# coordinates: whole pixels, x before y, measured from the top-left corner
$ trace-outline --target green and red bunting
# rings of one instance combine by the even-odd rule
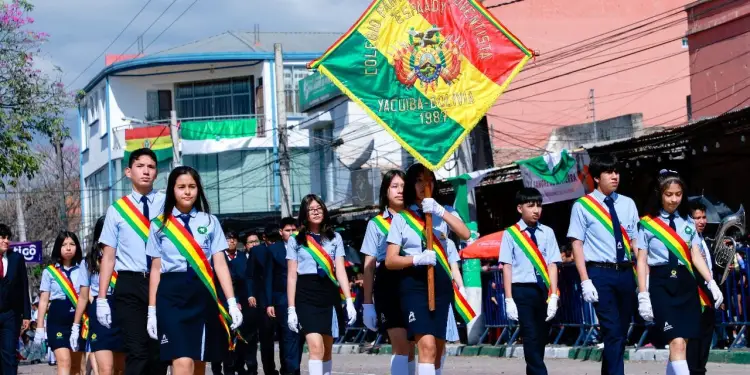
[[[307,65],[326,75],[342,92],[359,105],[421,163],[433,170],[441,167],[534,54],[476,0],[375,0],[367,9],[357,22],[321,57]]]

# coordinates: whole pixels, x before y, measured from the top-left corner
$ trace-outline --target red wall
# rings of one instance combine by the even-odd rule
[[[686,11],[689,16],[689,32],[688,37],[691,61],[693,61],[691,83],[693,119],[717,116],[725,112],[746,107],[750,102],[750,71],[748,67],[750,61],[750,0],[716,0],[697,4]]]
[[[546,145],[550,132],[557,127],[590,122],[589,90],[594,88],[596,117],[603,119],[630,113],[644,113],[644,126],[683,123],[686,119],[686,97],[689,93],[689,71],[687,50],[679,39],[662,46],[623,58],[610,63],[522,89],[506,92],[488,114],[496,153],[514,149],[537,149]],[[680,0],[617,0],[587,0],[565,1],[536,0],[516,3],[492,9],[493,14],[531,49],[540,53],[535,62],[531,62],[510,86],[509,90],[542,79],[554,76],[616,57],[614,53],[655,44],[661,41],[683,37],[687,28],[684,11],[668,20],[677,21],[670,27],[619,46],[610,46],[578,54],[555,65],[534,68],[555,52],[550,51],[672,9],[678,12],[687,2]],[[651,64],[578,85],[573,84],[652,60],[657,62]],[[561,87],[561,90],[514,102],[510,101]],[[678,52],[685,52],[669,59],[664,56]],[[498,1],[485,1],[487,7]],[[595,52],[599,54],[586,57]]]

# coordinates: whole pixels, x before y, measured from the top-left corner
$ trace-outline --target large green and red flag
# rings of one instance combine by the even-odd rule
[[[441,167],[516,76],[533,54],[486,9],[477,0],[375,0],[348,32],[344,35],[318,59],[309,63],[307,67],[319,70],[391,134],[402,146],[427,167],[434,170]]]
[[[127,161],[131,152],[141,148],[150,148],[156,155],[159,162],[173,157],[173,146],[169,125],[156,125],[154,126],[143,127],[125,130],[125,139],[126,145],[123,160]]]

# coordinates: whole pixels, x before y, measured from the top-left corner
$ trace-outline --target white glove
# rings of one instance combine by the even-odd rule
[[[348,325],[351,325],[355,323],[357,318],[357,312],[354,305],[354,299],[350,298],[346,300],[346,308],[348,320]]]
[[[517,307],[513,299],[511,298],[506,298],[505,300],[506,314],[509,320],[518,321],[518,312]]]
[[[240,310],[237,305],[236,298],[231,298],[227,300],[228,308],[228,312],[231,318],[232,322],[230,329],[233,330],[237,329],[241,325],[243,321],[243,316]]]
[[[299,332],[299,325],[295,307],[288,307],[288,312],[287,310],[288,315],[287,322],[289,329],[294,332],[297,333]]]
[[[80,335],[80,324],[73,324],[71,330],[69,341],[71,348],[72,351],[74,352],[78,351],[79,347],[78,343]]]
[[[111,315],[111,310],[108,302],[106,298],[97,298],[96,303],[96,317],[99,323],[103,326],[107,328],[111,328],[111,324],[112,320]]]
[[[559,297],[557,294],[552,294],[550,296],[547,308],[547,316],[545,320],[547,322],[548,322],[554,318],[558,309],[558,305]]]
[[[436,255],[435,251],[431,250],[426,250],[419,254],[413,256],[413,266],[432,266],[436,265]]]
[[[148,306],[147,325],[147,331],[149,335],[152,339],[157,340],[158,338],[157,328],[156,307],[154,306]]]
[[[711,293],[713,298],[715,301],[714,305],[715,309],[718,309],[723,302],[724,300],[723,294],[720,289],[715,280],[711,280],[708,284],[708,287]]]
[[[598,293],[591,280],[587,279],[581,283],[583,298],[585,302],[592,303],[598,302]]]
[[[377,314],[375,308],[373,304],[363,304],[363,321],[365,326],[372,331],[377,331]]]
[[[639,292],[638,295],[638,311],[640,315],[645,321],[650,322],[654,320],[654,315],[649,292]]]
[[[422,202],[422,211],[426,214],[433,214],[438,216],[442,218],[445,212],[445,208],[438,203],[432,198],[424,198]]]
[[[467,298],[465,287],[460,287],[459,289],[459,293],[465,298]]]
[[[45,338],[45,329],[43,328],[38,328],[35,330],[34,343],[36,345],[41,345],[43,342]]]

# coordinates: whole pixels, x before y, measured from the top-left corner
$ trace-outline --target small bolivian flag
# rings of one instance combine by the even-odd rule
[[[318,59],[308,64],[309,68],[316,69],[325,75],[353,101],[357,103],[419,161],[433,170],[442,166],[534,54],[476,0],[375,0],[348,32],[344,35]]]
[[[149,148],[156,154],[158,163],[173,157],[172,142],[169,126],[162,125],[151,126],[125,130],[125,136],[126,146],[123,160],[127,163],[130,153],[141,148]]]

